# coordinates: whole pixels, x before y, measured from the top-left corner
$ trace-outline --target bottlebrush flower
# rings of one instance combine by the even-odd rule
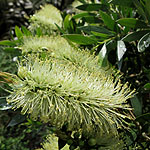
[[[49,59],[56,59],[63,64],[68,64],[68,63],[72,66],[76,67],[77,69],[81,67],[82,68],[86,69],[90,72],[94,72],[93,71],[100,75],[101,75],[103,71],[104,75],[105,73],[110,74],[110,72],[105,72],[98,64],[98,59],[100,58],[93,56],[95,55],[91,55],[89,51],[78,49],[70,45],[67,40],[62,37],[58,35],[59,36],[53,36],[47,37],[49,36],[33,37],[24,37],[23,43],[24,44],[19,47],[22,51],[23,54],[27,55],[29,53],[33,53],[31,54],[36,55],[41,53],[45,53],[45,56]]]
[[[112,132],[116,132],[116,128],[121,126],[124,121],[124,118],[129,117],[118,110],[127,110],[131,108],[126,104],[126,100],[131,97],[134,91],[130,91],[129,86],[128,88],[127,84],[122,85],[118,80],[114,81],[113,77],[106,73],[102,72],[97,75],[96,72],[90,72],[86,69],[82,68],[74,69],[74,67],[69,64],[63,64],[57,60],[50,60],[42,61],[38,60],[28,62],[23,67],[20,63],[18,77],[15,78],[12,87],[13,91],[7,99],[8,103],[11,103],[14,109],[18,108],[22,108],[22,113],[24,114],[28,113],[31,117],[36,119],[39,118],[45,122],[49,122],[53,125],[59,128],[66,124],[69,130],[77,130],[81,128],[83,129],[83,132],[93,133],[94,131],[100,133],[100,134]],[[23,75],[25,71],[25,77]]]
[[[53,34],[57,29],[56,25],[54,24],[57,24],[60,28],[62,25],[62,18],[60,12],[57,8],[52,5],[47,5],[43,6],[41,10],[37,11],[33,16],[32,15],[30,19],[31,25],[30,23],[29,29],[32,31],[36,31],[37,27],[38,28],[42,29],[43,33],[46,34]]]

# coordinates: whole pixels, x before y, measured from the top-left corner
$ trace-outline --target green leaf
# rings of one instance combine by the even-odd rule
[[[143,17],[146,22],[147,18],[141,3],[137,0],[132,0],[133,3],[137,9],[138,13]]]
[[[4,50],[7,52],[12,52],[10,53],[14,52],[12,53],[17,52],[18,52],[16,48],[8,47],[7,46]]]
[[[92,16],[96,16],[96,14],[92,13],[87,13],[89,12],[85,13],[81,13],[77,14],[72,17],[74,19],[78,19],[83,17]]]
[[[145,121],[150,122],[150,113],[145,113],[147,114],[143,114],[137,117],[136,116],[136,121],[143,123],[147,122]]]
[[[91,31],[92,34],[96,36],[102,37],[107,39],[107,38],[111,37],[107,34],[97,32]]]
[[[1,98],[0,96],[0,110],[7,110],[11,108],[13,107],[7,103],[5,98]]]
[[[2,41],[0,41],[0,45],[7,46],[16,46],[16,43],[14,41],[4,40]]]
[[[147,24],[145,22],[138,20],[134,18],[123,18],[118,20],[117,19],[117,23],[123,26],[135,29],[138,28],[148,28]]]
[[[63,36],[73,42],[77,43],[78,44],[85,45],[89,45],[97,43],[97,40],[91,37],[85,36],[78,34],[64,34]]]
[[[150,7],[149,9],[150,4],[150,0],[145,0],[146,4],[145,2],[145,8],[147,13],[147,17],[150,23]]]
[[[135,40],[140,40],[146,33],[150,32],[150,30],[141,30],[143,31],[139,31],[131,33],[127,35],[123,38],[122,37],[122,41],[128,42],[137,41]]]
[[[15,33],[18,39],[21,39],[23,37],[23,33],[22,32],[17,25],[16,27],[15,25]]]
[[[88,23],[93,24],[91,23],[95,24],[98,23],[102,23],[101,19],[97,18],[99,17],[91,16],[84,16],[86,17],[82,17],[82,20]]]
[[[129,100],[131,100],[131,104],[133,108],[133,111],[136,116],[140,116],[142,113],[142,105],[141,100],[137,97],[139,96],[134,96],[134,97]]]
[[[125,53],[127,49],[126,48],[125,43],[121,40],[117,42],[117,53],[118,61],[120,61],[123,57],[123,56]]]
[[[113,4],[118,5],[124,7],[133,7],[133,2],[130,0],[114,0],[110,2]]]
[[[106,10],[107,6],[106,8],[106,5],[102,4],[85,4],[75,7],[80,10],[87,11],[95,11],[102,10]]]
[[[144,88],[147,88],[145,89],[150,90],[150,83],[146,83],[144,86]]]
[[[104,44],[100,52],[99,53],[99,58],[98,62],[101,67],[105,67],[109,65],[108,60],[107,51],[106,44]]]
[[[96,32],[110,35],[113,35],[113,33],[107,29],[103,27],[97,26],[96,26],[92,25],[94,26],[90,25],[88,26],[84,26],[78,27],[79,29],[84,31],[85,32],[89,34],[91,34],[91,32]]]
[[[31,36],[32,34],[31,33],[26,27],[22,26],[21,27],[21,28],[25,36]]]
[[[150,41],[150,33],[148,33],[142,37],[138,43],[138,46],[137,47],[139,52],[141,52],[145,51],[145,49],[149,47]]]
[[[70,14],[68,14],[65,18],[63,24],[64,22],[64,28],[66,29],[70,28],[70,23],[69,22],[70,18]]]
[[[11,127],[21,123],[24,121],[25,121],[26,117],[20,114],[16,114],[18,115],[15,115],[9,123],[7,127]]]
[[[110,29],[114,31],[115,26],[115,22],[111,17],[111,16],[106,13],[102,11],[100,11],[100,15],[105,25]]]
[[[36,31],[36,35],[39,36],[39,37],[43,35],[42,32],[41,28],[37,28]]]
[[[58,27],[60,26],[55,23],[56,26],[60,32],[60,33],[65,34],[65,31],[60,28],[62,27]]]

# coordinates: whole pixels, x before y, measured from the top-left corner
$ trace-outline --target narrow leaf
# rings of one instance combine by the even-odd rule
[[[72,17],[74,19],[76,19],[89,16],[96,16],[96,14],[92,13],[87,13],[89,12],[85,13],[81,13],[77,14]]]
[[[92,32],[96,32],[110,35],[111,35],[115,34],[113,33],[107,29],[103,27],[91,25],[87,26],[83,26],[79,27],[79,29],[84,31],[85,32],[89,34]]]
[[[18,39],[21,39],[23,37],[23,33],[22,32],[17,25],[16,27],[15,25],[15,32]]]
[[[133,110],[133,111],[136,116],[140,116],[142,113],[142,104],[140,99],[136,96],[135,95],[132,99],[131,97],[131,104],[134,109]]]
[[[87,11],[95,11],[102,10],[106,10],[107,6],[106,8],[106,5],[102,4],[85,4],[75,7],[80,10]]]
[[[145,22],[138,20],[134,18],[124,18],[117,20],[117,24],[118,23],[123,26],[135,29],[138,28],[148,28],[147,24]]]
[[[78,34],[64,34],[63,36],[73,42],[77,43],[78,44],[85,45],[89,45],[97,43],[97,40],[93,38],[86,36],[85,36]]]
[[[114,0],[110,2],[113,4],[118,5],[124,7],[133,7],[133,2],[130,0]]]
[[[132,0],[133,3],[137,9],[138,13],[145,19],[143,20],[147,20],[147,18],[141,3],[137,0]]]
[[[106,13],[102,11],[100,11],[100,15],[104,23],[109,29],[114,30],[115,26],[115,22],[111,17],[111,16]]]
[[[12,41],[6,40],[2,40],[4,41],[0,41],[0,45],[9,46],[16,46],[16,43]]]
[[[147,13],[147,17],[150,23],[150,7],[149,9],[150,4],[150,0],[145,0],[146,4],[145,3],[145,8]]]
[[[11,121],[9,123],[7,127],[11,127],[23,122],[24,120],[25,122],[25,116],[18,114],[17,115],[13,117]]]
[[[86,17],[82,17],[82,21],[83,20],[88,23],[93,24],[91,23],[95,24],[98,23],[102,23],[102,20],[97,17],[93,16],[84,16]]]
[[[122,37],[122,41],[128,42],[137,41],[135,40],[140,40],[146,33],[150,32],[150,30],[141,30],[143,31],[139,31],[131,33],[127,35],[123,38]]]
[[[109,36],[110,38],[109,34],[102,33],[91,31],[92,34],[96,36],[102,37],[107,39]]]
[[[23,30],[24,35],[29,36],[33,35],[31,33],[26,27],[22,26],[21,25],[22,32]]]
[[[145,113],[147,114],[143,114],[137,117],[136,120],[137,121],[141,123],[150,122],[150,113]]]
[[[138,46],[137,47],[139,52],[141,52],[145,51],[145,49],[149,47],[150,43],[150,33],[148,33],[142,37],[138,43]]]

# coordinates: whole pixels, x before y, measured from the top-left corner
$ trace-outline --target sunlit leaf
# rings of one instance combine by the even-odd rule
[[[23,37],[23,33],[22,32],[18,26],[15,26],[15,33],[18,39],[21,39]]]
[[[118,41],[117,44],[117,51],[118,61],[120,61],[125,53],[127,49],[126,48],[125,43],[122,41]]]
[[[105,67],[108,66],[108,60],[107,51],[106,44],[104,44],[100,52],[99,53],[99,64],[101,67]]]
[[[149,47],[150,41],[150,33],[145,34],[143,37],[142,37],[138,43],[138,46],[137,47],[139,52],[141,52],[145,51],[145,49]]]

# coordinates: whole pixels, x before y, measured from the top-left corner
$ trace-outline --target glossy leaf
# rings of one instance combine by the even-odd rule
[[[91,37],[85,36],[78,34],[64,34],[63,36],[73,42],[77,43],[78,44],[85,45],[89,45],[97,43],[97,40]]]
[[[25,119],[25,116],[18,114],[16,115],[15,115],[9,123],[7,127],[11,127],[16,125],[24,121],[25,121],[26,117]]]
[[[95,11],[102,10],[106,10],[107,7],[105,5],[101,4],[85,4],[75,7],[80,10],[87,11]]]
[[[115,22],[111,17],[111,16],[106,13],[102,11],[100,11],[100,15],[104,23],[109,29],[114,30],[115,26]]]
[[[124,53],[125,55],[126,50],[127,50],[124,42],[122,41],[118,41],[117,44],[117,51],[118,61],[120,61],[123,57]]]
[[[130,42],[134,41],[139,40],[147,33],[150,32],[150,30],[141,30],[143,31],[139,31],[131,33],[127,35],[123,38],[121,39],[126,42]]]
[[[131,98],[131,104],[133,108],[133,111],[136,116],[140,116],[142,113],[142,105],[141,100],[137,97],[139,96],[133,96],[135,97]]]
[[[7,110],[11,108],[13,107],[6,102],[5,98],[1,98],[0,96],[0,110]]]
[[[149,47],[150,43],[150,33],[148,33],[142,37],[138,43],[138,46],[137,47],[139,52],[141,52],[145,51],[145,49]]]
[[[142,21],[138,20],[134,18],[123,18],[118,20],[117,19],[117,23],[121,25],[126,27],[133,28],[133,29],[136,28],[148,28],[146,23]]]
[[[106,44],[104,44],[100,52],[99,53],[99,61],[98,61],[100,66],[103,67],[109,66],[108,65],[108,60],[107,51]]]

